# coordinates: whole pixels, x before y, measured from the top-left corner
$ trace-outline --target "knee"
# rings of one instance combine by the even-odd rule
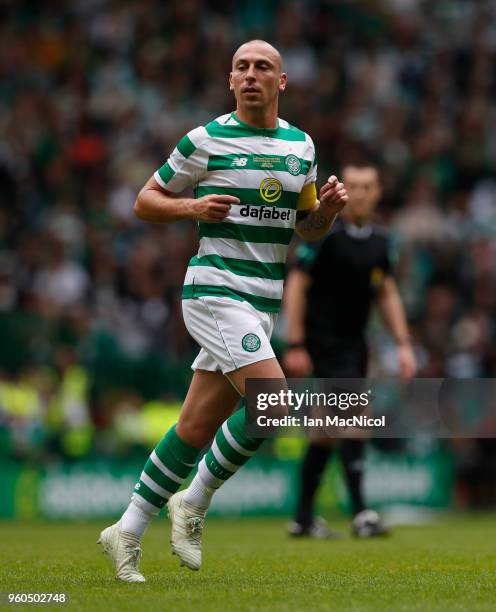
[[[202,448],[212,440],[218,428],[222,423],[218,422],[207,415],[203,416],[191,416],[185,415],[180,417],[176,427],[177,434],[187,443],[196,448]]]

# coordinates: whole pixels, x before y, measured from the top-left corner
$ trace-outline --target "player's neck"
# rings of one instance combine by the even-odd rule
[[[235,112],[236,118],[240,121],[256,128],[260,128],[273,129],[278,127],[277,112],[277,107],[269,109],[262,109],[250,110],[241,108],[238,106]]]

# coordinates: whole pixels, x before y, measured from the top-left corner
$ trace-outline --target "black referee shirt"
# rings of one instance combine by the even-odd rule
[[[385,276],[391,274],[391,265],[389,253],[389,238],[385,229],[372,223],[362,227],[344,223],[343,219],[337,219],[325,239],[312,243],[303,243],[298,247],[296,267],[311,276],[312,282],[307,294],[307,303],[305,324],[307,344],[335,339],[358,340],[363,338],[369,316],[371,304],[382,284]]]

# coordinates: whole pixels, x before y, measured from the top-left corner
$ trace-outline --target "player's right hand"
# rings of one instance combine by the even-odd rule
[[[283,353],[282,364],[285,372],[288,377],[305,377],[310,375],[313,370],[313,364],[310,356],[306,348],[302,347],[296,347],[286,350],[284,354]]]
[[[228,215],[233,204],[239,204],[240,202],[239,198],[229,195],[222,195],[210,194],[198,199],[192,200],[191,209],[191,218],[200,221],[217,223],[223,221]]]

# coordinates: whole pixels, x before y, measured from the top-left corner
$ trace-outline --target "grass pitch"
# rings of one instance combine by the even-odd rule
[[[178,567],[178,560],[169,553],[169,524],[163,518],[151,527],[145,537],[142,569],[147,578],[145,585],[124,584],[115,580],[108,562],[95,543],[103,524],[19,523],[0,523],[0,592],[67,592],[70,598],[70,603],[53,607],[74,610],[205,611],[229,611],[348,610],[362,611],[377,610],[468,611],[496,609],[496,516],[451,517],[427,526],[396,528],[391,538],[363,541],[348,539],[337,541],[292,540],[286,536],[284,520],[232,520],[212,519],[207,522],[204,538],[204,567],[197,573]]]

